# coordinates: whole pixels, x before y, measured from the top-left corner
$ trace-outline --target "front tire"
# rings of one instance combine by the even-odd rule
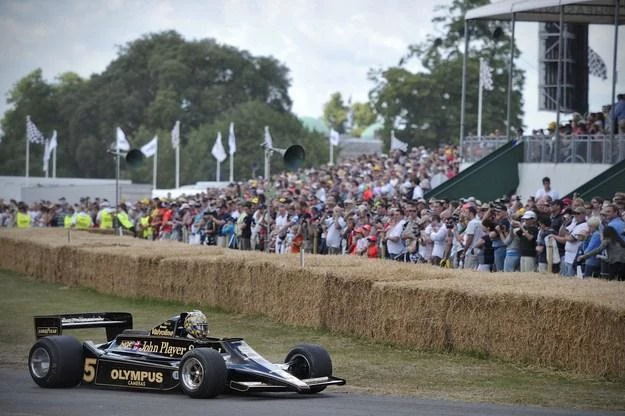
[[[63,388],[76,386],[81,380],[83,369],[83,348],[81,343],[75,338],[71,336],[51,336],[39,339],[30,350],[28,363],[29,367],[29,371],[35,383],[44,388]]]
[[[285,361],[288,365],[288,372],[299,379],[305,379],[321,377],[330,377],[332,374],[332,362],[329,353],[322,346],[313,344],[299,344],[292,349],[286,356]],[[311,394],[320,392],[326,388],[326,386],[311,386],[310,391]]]
[[[181,387],[184,393],[193,398],[210,398],[215,397],[223,392],[226,386],[227,378],[227,370],[225,361],[218,351],[210,348],[197,348],[185,354],[181,361],[179,369]]]

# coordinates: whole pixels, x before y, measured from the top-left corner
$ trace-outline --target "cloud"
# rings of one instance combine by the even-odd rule
[[[435,32],[432,22],[436,0],[413,1],[387,0],[383,5],[377,0],[268,0],[261,2],[250,0],[177,1],[173,0],[114,0],[99,2],[84,0],[41,1],[37,0],[1,0],[0,5],[0,50],[14,58],[0,60],[0,93],[5,94],[21,77],[40,66],[48,79],[67,71],[74,71],[85,77],[102,71],[117,54],[117,47],[148,33],[174,29],[188,39],[214,38],[219,42],[247,50],[254,55],[272,55],[291,69],[292,85],[289,91],[294,103],[293,110],[300,115],[318,116],[332,93],[339,90],[345,98],[352,96],[354,101],[365,101],[373,85],[366,77],[370,69],[395,65],[406,52],[409,45],[424,41],[427,35]],[[520,23],[517,30],[522,57],[516,64],[526,70],[525,107],[525,124],[530,128],[542,126],[555,117],[553,113],[538,113],[538,88],[537,25]],[[610,66],[612,41],[610,28],[591,28],[591,44]],[[609,82],[590,79],[591,108],[595,109],[609,99]],[[624,53],[619,56],[619,68],[625,73]],[[625,31],[621,31],[621,45],[625,44]],[[0,103],[0,114],[6,110],[6,103]]]

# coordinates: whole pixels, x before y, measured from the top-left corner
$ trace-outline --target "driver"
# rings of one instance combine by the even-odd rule
[[[207,318],[202,312],[198,310],[193,310],[195,311],[188,312],[185,318],[184,323],[184,328],[188,336],[192,338],[199,339],[204,339],[208,338],[209,332]]]

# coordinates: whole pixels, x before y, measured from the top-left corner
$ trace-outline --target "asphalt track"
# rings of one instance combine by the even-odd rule
[[[181,393],[152,393],[79,387],[70,389],[43,389],[34,384],[26,369],[0,368],[0,415],[23,416],[81,416],[85,415],[130,416],[147,416],[164,415],[169,416],[216,415],[231,414],[239,416],[274,416],[278,415],[315,416],[361,416],[366,415],[405,416],[457,416],[532,416],[625,415],[625,412],[592,411],[513,406],[507,406],[384,396],[374,396],[354,394],[330,388],[320,394],[311,396],[286,393],[243,395],[222,395],[215,399],[197,400],[191,399]]]

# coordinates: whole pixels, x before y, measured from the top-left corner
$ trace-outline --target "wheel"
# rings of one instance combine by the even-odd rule
[[[80,382],[83,370],[83,348],[81,343],[75,338],[71,336],[51,336],[39,339],[30,350],[28,362],[29,366],[29,371],[35,383],[44,388],[51,388],[74,387]]]
[[[322,346],[311,344],[299,344],[292,349],[286,356],[285,361],[288,365],[288,372],[299,379],[303,379],[332,376],[332,362],[329,354]],[[318,393],[326,388],[326,386],[312,386],[309,393]]]
[[[181,387],[184,393],[193,398],[205,398],[214,397],[222,393],[226,387],[227,377],[227,370],[225,361],[219,352],[211,348],[197,348],[185,354],[182,359],[179,368]]]

